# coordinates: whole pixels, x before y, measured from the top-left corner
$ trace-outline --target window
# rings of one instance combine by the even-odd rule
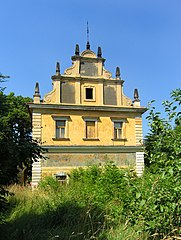
[[[86,121],[86,138],[89,139],[94,139],[95,137],[95,121]]]
[[[96,98],[95,94],[96,96],[95,91],[95,86],[85,85],[87,86],[83,86],[83,97],[84,101],[89,102],[87,101],[93,102],[91,101],[95,101],[95,96]]]
[[[68,136],[69,134],[68,129],[70,117],[64,116],[52,116],[53,119],[55,123],[54,122],[55,126],[55,131],[53,136],[53,140],[69,140]]]
[[[121,117],[121,119],[114,117],[112,118],[111,116],[111,118],[113,125],[113,139],[111,140],[116,141],[127,141],[126,136],[126,125],[127,119],[122,119]]]
[[[99,140],[98,137],[98,122],[99,118],[91,117],[83,117],[83,118],[85,122],[85,131],[83,140],[95,140],[95,141]]]
[[[66,121],[64,120],[56,120],[56,138],[65,138],[65,133]]]
[[[114,139],[121,139],[122,137],[122,130],[123,122],[114,122]]]
[[[86,99],[93,99],[93,88],[86,88]]]

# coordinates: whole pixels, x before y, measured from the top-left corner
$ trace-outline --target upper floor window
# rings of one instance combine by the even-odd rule
[[[85,89],[86,93],[85,92],[86,95],[86,99],[93,99],[93,88],[87,88]]]
[[[96,138],[95,129],[95,124],[96,126],[95,121],[86,121],[86,138],[88,139],[92,139]]]
[[[113,139],[111,140],[126,140],[126,127],[125,129],[126,124],[125,126],[126,119],[123,119],[111,118],[113,123]]]
[[[85,102],[86,101],[95,101],[95,94],[96,96],[95,91],[95,86],[84,86],[84,98],[83,96]]]
[[[65,120],[56,120],[56,138],[65,138],[65,134],[66,122]]]
[[[57,116],[52,116],[55,122],[55,131],[53,139],[56,140],[69,140],[68,121],[71,118],[66,116],[65,117]]]
[[[89,117],[91,118],[87,117],[83,117],[83,118],[85,122],[85,127],[84,140],[99,140],[98,137],[98,119],[100,118]]]
[[[123,122],[114,122],[114,139],[122,139],[122,130]]]

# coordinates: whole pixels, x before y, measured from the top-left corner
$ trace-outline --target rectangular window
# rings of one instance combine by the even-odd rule
[[[88,139],[92,139],[96,138],[95,133],[95,121],[86,121],[86,138]]]
[[[71,120],[69,116],[62,116],[52,115],[52,117],[54,121],[54,125],[55,129],[53,133],[52,139],[54,140],[61,141],[67,141],[71,140],[69,138],[69,121]]]
[[[122,130],[123,122],[114,122],[114,139],[121,139],[122,137]]]
[[[98,136],[98,124],[99,118],[97,117],[82,117],[85,123],[84,133],[84,137],[83,140],[98,141],[99,141]]]
[[[65,138],[65,133],[66,121],[64,120],[56,120],[56,138]]]
[[[93,98],[93,88],[87,88],[85,89],[86,91],[86,99],[88,100],[92,100]]]

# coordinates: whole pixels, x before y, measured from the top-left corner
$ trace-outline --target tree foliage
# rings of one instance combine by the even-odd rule
[[[18,172],[24,168],[31,169],[32,161],[42,157],[42,150],[40,146],[32,139],[31,134],[31,120],[26,103],[32,101],[32,99],[28,97],[16,96],[12,93],[5,95],[3,86],[0,89],[0,187],[0,194],[3,198],[5,192],[3,186],[17,181]],[[0,75],[0,83],[2,83],[7,77]]]
[[[151,107],[149,114],[147,118],[148,119],[151,130],[150,134],[146,138],[146,154],[145,159],[146,165],[150,167],[150,171],[155,172],[169,173],[175,176],[180,174],[181,150],[181,113],[180,109],[181,101],[181,89],[177,89],[171,92],[171,101],[164,101],[162,104],[164,108],[166,116],[165,118],[161,118],[160,112],[155,112],[155,107]]]
[[[32,140],[31,133],[31,121],[26,104],[26,102],[32,101],[31,98],[19,96],[15,96],[13,92],[6,96],[3,92],[0,92],[0,119],[1,117],[0,126],[0,152],[1,160],[0,165],[1,173],[0,171],[1,177],[1,184],[7,184],[16,181],[17,177],[18,169],[22,169],[24,166],[29,167],[31,166],[32,160],[34,160],[40,156],[42,151],[38,144]]]

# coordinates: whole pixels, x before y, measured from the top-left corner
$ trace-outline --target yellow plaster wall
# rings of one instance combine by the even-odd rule
[[[70,111],[66,110],[62,111],[55,110],[54,113],[50,112],[42,113],[42,141],[43,145],[62,145],[66,146],[79,145],[91,146],[102,145],[121,145],[128,146],[136,144],[135,129],[135,117],[133,113],[125,114],[116,113],[102,112],[74,111],[70,110]],[[71,118],[68,122],[68,138],[71,139],[67,141],[59,140],[53,140],[55,137],[55,122],[52,116],[68,116]],[[96,141],[90,140],[83,140],[85,137],[85,123],[82,117],[94,117],[99,118],[98,123],[98,139],[100,139]],[[123,140],[119,141],[113,141],[113,123],[111,119],[112,117],[115,118],[126,119],[125,126],[123,130],[126,141]]]

